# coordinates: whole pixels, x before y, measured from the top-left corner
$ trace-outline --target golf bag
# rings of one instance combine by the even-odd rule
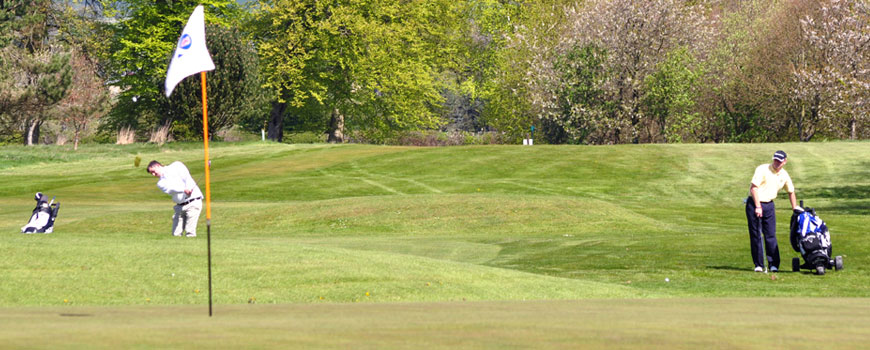
[[[28,223],[21,228],[21,232],[26,234],[39,233],[49,233],[53,232],[53,226],[59,210],[59,202],[55,203],[53,197],[49,203],[47,196],[38,191],[35,195],[35,199],[37,204]]]
[[[815,270],[817,274],[821,275],[825,273],[825,268],[829,269],[833,267],[838,270],[842,269],[842,257],[839,256],[832,260],[832,247],[829,230],[825,223],[815,212],[814,208],[807,208],[803,211],[795,211],[792,216],[790,226],[790,242],[794,250],[800,253],[805,263],[801,264],[799,258],[794,258],[792,262],[793,271],[799,271],[801,268]]]

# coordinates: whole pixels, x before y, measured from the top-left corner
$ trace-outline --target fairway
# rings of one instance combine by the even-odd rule
[[[870,142],[692,145],[395,147],[362,145],[294,145],[258,143],[213,143],[211,178],[215,317],[208,318],[205,219],[200,220],[199,238],[170,237],[172,204],[143,169],[149,160],[184,161],[204,190],[202,151],[198,144],[138,145],[86,145],[78,150],[53,146],[0,148],[0,249],[0,337],[13,347],[62,348],[192,348],[409,348],[576,348],[813,348],[834,345],[839,349],[860,349],[870,340],[868,255],[870,218]],[[834,253],[845,257],[845,269],[822,276],[784,271],[774,274],[753,273],[743,205],[752,171],[779,149],[787,151],[798,198],[815,208],[831,229]],[[37,190],[58,198],[62,205],[54,233],[46,235],[17,234],[30,215]],[[788,242],[789,203],[782,193],[777,201],[778,233],[783,270],[788,270],[794,253]],[[815,323],[825,332],[811,332]]]

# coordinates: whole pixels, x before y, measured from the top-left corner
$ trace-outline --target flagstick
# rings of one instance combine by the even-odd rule
[[[201,81],[203,114],[204,146],[205,167],[206,209],[207,237],[208,263],[209,302],[209,316],[212,317],[212,277],[210,231],[211,226],[210,195],[210,167],[208,141],[208,124],[206,82],[206,71],[201,71]]]

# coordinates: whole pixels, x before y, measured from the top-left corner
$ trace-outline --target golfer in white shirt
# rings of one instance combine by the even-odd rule
[[[163,192],[170,195],[175,203],[174,209],[172,233],[173,236],[181,236],[184,231],[187,237],[196,237],[196,229],[199,216],[202,209],[202,200],[203,196],[201,191],[183,163],[177,161],[165,166],[155,160],[150,162],[147,168],[147,172],[152,175],[159,178],[157,185]]]

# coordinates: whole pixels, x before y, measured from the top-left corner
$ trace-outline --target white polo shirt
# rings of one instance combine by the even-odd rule
[[[774,172],[773,164],[762,164],[756,168],[751,184],[758,186],[757,195],[757,199],[761,202],[768,202],[775,199],[779,190],[785,187],[788,193],[792,193],[795,191],[793,183],[787,171],[782,167],[779,172]]]
[[[182,203],[191,199],[204,196],[184,164],[177,161],[163,167],[161,176],[157,184],[158,188],[165,193],[170,195],[175,203]],[[190,197],[183,192],[187,189],[192,189]]]

